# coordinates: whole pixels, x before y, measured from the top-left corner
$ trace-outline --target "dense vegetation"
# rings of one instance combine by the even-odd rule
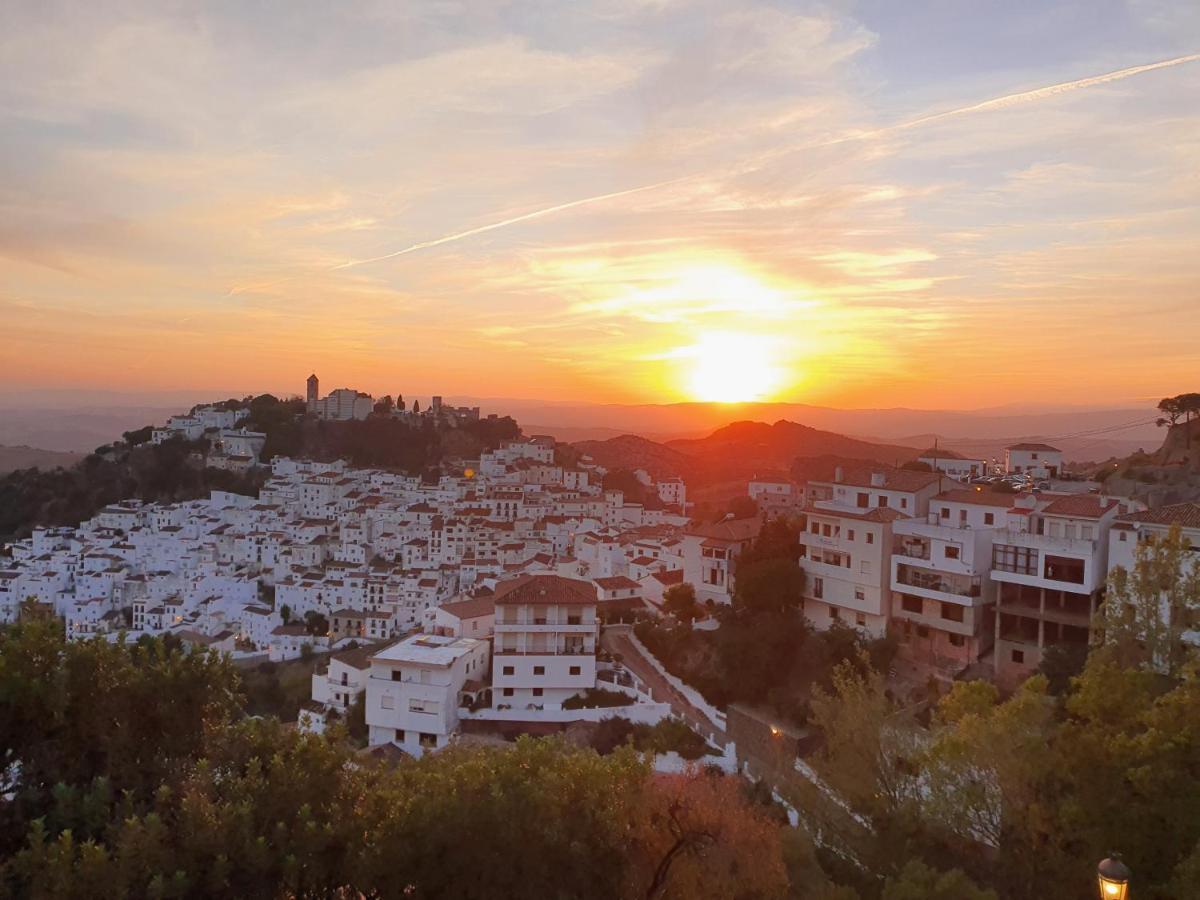
[[[857,665],[864,650],[874,667],[885,670],[895,651],[891,641],[864,641],[855,630],[843,626],[817,633],[808,626],[801,610],[803,573],[795,564],[798,536],[796,523],[781,519],[766,523],[756,542],[740,557],[733,604],[713,610],[721,625],[715,630],[694,630],[689,623],[701,613],[687,584],[668,591],[664,607],[674,614],[666,620],[641,622],[634,628],[639,638],[671,672],[694,686],[711,702],[719,706],[738,701],[769,708],[800,725],[807,720],[809,699],[814,685],[828,685],[834,668],[845,660]]]
[[[703,898],[784,896],[788,879],[776,823],[748,799],[741,781],[703,772],[677,777],[655,777],[628,746],[604,756],[554,740],[522,739],[509,748],[454,748],[424,760],[385,765],[353,753],[336,730],[332,739],[285,730],[275,719],[245,720],[239,677],[228,661],[203,652],[185,653],[148,638],[130,649],[98,640],[66,644],[57,626],[33,621],[0,632],[0,895],[54,898],[185,897],[644,897]]]
[[[146,443],[130,447],[123,444],[102,448],[71,468],[16,470],[0,478],[0,540],[24,536],[36,525],[76,525],[111,503],[132,498],[155,501],[173,502],[207,496],[214,489],[246,494],[256,494],[264,476],[205,468],[195,454],[206,452],[208,445],[206,441],[171,440],[158,445]]]

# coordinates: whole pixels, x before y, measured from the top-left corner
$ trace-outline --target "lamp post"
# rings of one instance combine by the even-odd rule
[[[1131,879],[1131,870],[1122,861],[1119,854],[1115,853],[1112,856],[1101,861],[1097,868],[1099,891],[1101,900],[1127,900],[1129,883]]]

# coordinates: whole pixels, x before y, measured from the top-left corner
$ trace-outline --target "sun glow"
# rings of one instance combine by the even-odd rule
[[[720,332],[708,334],[682,354],[692,361],[687,383],[689,394],[698,401],[730,403],[763,400],[781,386],[781,373],[774,361],[775,352],[774,343],[771,339],[755,335]]]

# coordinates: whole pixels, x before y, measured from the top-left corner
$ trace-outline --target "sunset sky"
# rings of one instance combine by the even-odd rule
[[[1200,355],[1200,4],[1193,1],[928,0],[773,4],[615,0],[611,2],[97,3],[5,2],[0,9],[0,382],[5,387],[299,391],[313,369],[327,388],[622,402],[773,399],[847,406],[974,407],[1026,400],[1095,404],[1194,390]]]

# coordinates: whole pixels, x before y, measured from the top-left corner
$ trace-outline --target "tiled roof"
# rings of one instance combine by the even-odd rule
[[[1081,494],[1058,497],[1054,500],[1041,511],[1043,515],[1083,518],[1100,518],[1107,512],[1118,505],[1118,500],[1104,499],[1098,496],[1089,494]]]
[[[460,619],[472,618],[489,615],[494,613],[495,602],[491,596],[486,597],[478,597],[465,600],[442,604],[440,609],[450,615]]]
[[[823,484],[839,484],[851,487],[906,492],[913,492],[939,482],[943,475],[932,472],[923,472],[897,468],[878,463],[863,463],[859,461],[842,461],[821,459],[816,467],[817,477],[809,476],[808,482]],[[884,475],[884,484],[872,485],[872,475]],[[842,479],[837,480],[837,471],[840,467]]]
[[[596,587],[589,582],[555,575],[526,575],[497,585],[495,591],[495,601],[497,605],[520,604],[592,605],[597,603]]]
[[[592,579],[601,588],[606,590],[636,588],[640,585],[636,581],[625,576],[611,576]]]
[[[1158,509],[1139,512],[1120,517],[1122,522],[1169,525],[1178,523],[1181,527],[1200,529],[1200,503],[1188,502],[1161,507]]]
[[[762,523],[757,517],[727,520],[715,523],[707,523],[689,524],[685,529],[685,534],[718,540],[739,542],[754,539],[762,529]]]

